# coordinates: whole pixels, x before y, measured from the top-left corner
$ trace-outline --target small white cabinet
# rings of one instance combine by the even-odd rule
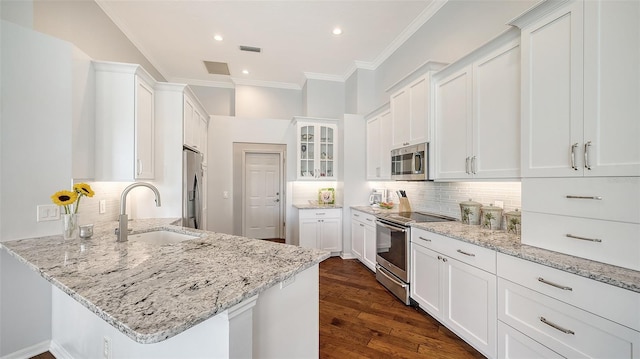
[[[296,117],[294,120],[296,124],[297,157],[296,161],[297,167],[297,176],[299,180],[337,180],[338,135],[337,131],[337,120],[319,119]]]
[[[432,62],[428,62],[421,68],[427,72],[402,88],[393,93],[390,97],[390,103],[392,123],[391,130],[392,135],[391,148],[393,149],[411,145],[429,142],[431,137],[430,128],[430,89],[431,73],[442,68],[444,64]]]
[[[208,116],[202,106],[192,93],[189,91],[185,90],[183,110],[184,110],[183,121],[183,127],[184,145],[204,153],[206,152],[207,138]]]
[[[518,178],[520,174],[520,49],[516,31],[511,30],[434,76],[435,80],[435,147],[435,172],[434,179],[507,178]]]
[[[362,212],[354,210],[351,217],[351,235],[352,251],[355,257],[371,270],[375,272],[376,258],[376,231],[375,216]]]
[[[640,3],[636,1],[570,1],[565,5],[550,12],[544,8],[555,3],[545,3],[513,22],[522,29],[522,177],[626,176],[640,176],[640,100],[640,67],[637,62],[640,57]]]
[[[391,179],[391,111],[386,111],[381,114],[367,121],[366,138],[367,180],[387,180]]]
[[[325,250],[332,252],[340,252],[342,249],[342,210],[338,208],[329,208],[325,209],[299,209],[299,246],[306,248],[315,248]]]
[[[495,268],[496,252],[416,228],[412,228],[411,237],[411,277],[410,284],[411,298],[418,303],[420,307],[437,319],[483,354],[491,358],[496,356],[497,317],[496,308],[496,281]]]
[[[132,64],[101,62],[93,62],[96,78],[96,159],[95,174],[96,180],[109,181],[128,181],[154,178],[154,91],[155,81],[140,65]]]

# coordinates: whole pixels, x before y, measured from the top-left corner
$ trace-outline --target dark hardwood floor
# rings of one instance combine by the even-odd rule
[[[338,257],[331,257],[320,264],[320,358],[481,358],[485,357],[423,311],[405,305],[394,297],[376,281],[375,275],[357,260],[343,260]]]
[[[375,275],[357,260],[344,260],[338,257],[331,257],[320,264],[320,351],[319,355],[320,359],[341,358],[429,358],[440,359],[485,358],[483,356],[423,311],[405,305],[395,298],[375,280]],[[56,359],[48,351],[30,359]]]

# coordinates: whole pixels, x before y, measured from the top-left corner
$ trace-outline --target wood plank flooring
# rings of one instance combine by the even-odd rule
[[[406,306],[394,297],[375,280],[375,275],[357,260],[344,260],[338,257],[331,257],[320,264],[320,351],[319,355],[320,359],[379,358],[423,358],[446,359],[485,358],[483,356],[423,311]],[[30,359],[56,359],[48,351]]]
[[[394,297],[376,281],[375,275],[357,260],[343,260],[338,257],[331,257],[320,264],[320,358],[434,358],[483,358],[485,357],[423,311],[405,305]]]

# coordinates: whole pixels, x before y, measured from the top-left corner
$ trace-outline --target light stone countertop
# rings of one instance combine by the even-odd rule
[[[165,245],[153,245],[140,241],[116,242],[114,232],[118,222],[110,222],[96,225],[92,239],[63,240],[62,235],[0,242],[0,247],[38,273],[47,280],[126,335],[139,343],[156,343],[176,335],[213,316],[328,258],[330,252],[288,245],[171,225],[176,219],[132,220],[129,225],[135,234],[162,228],[181,233],[196,235],[201,238]]]
[[[344,207],[341,205],[336,204],[332,205],[318,204],[295,204],[292,206],[298,209],[340,209]]]
[[[490,249],[506,254],[581,276],[632,291],[640,293],[640,271],[628,269],[586,259],[544,249],[521,244],[520,237],[502,230],[490,230],[477,225],[467,225],[457,221],[455,222],[412,223],[411,226]],[[391,213],[393,209],[389,211],[371,208],[371,206],[352,206],[351,208],[362,212],[380,216]]]

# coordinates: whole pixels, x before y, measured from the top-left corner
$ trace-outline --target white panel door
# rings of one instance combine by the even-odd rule
[[[397,148],[405,146],[409,144],[410,128],[410,96],[408,91],[405,89],[391,96],[390,103],[392,118],[392,148]]]
[[[364,225],[364,242],[363,263],[370,269],[375,272],[376,270],[376,256],[377,252],[376,243],[376,229],[375,225]]]
[[[473,98],[473,153],[476,157],[472,163],[474,167],[472,171],[476,178],[515,178],[520,176],[520,44],[516,42],[503,47],[489,56],[475,63],[473,67],[474,85]]]
[[[409,143],[414,144],[422,143],[428,141],[430,135],[428,127],[428,105],[430,101],[429,96],[429,77],[422,77],[410,85],[409,84],[410,102],[410,130]]]
[[[640,176],[640,1],[586,1],[584,5],[585,26],[584,49],[584,141],[582,152],[586,149],[587,154],[583,161],[587,159],[590,169],[583,170],[586,176]]]
[[[342,219],[330,218],[320,220],[320,249],[321,249],[333,252],[341,251],[341,240],[340,232],[342,231],[341,220]]]
[[[248,237],[264,239],[269,238],[280,238],[280,225],[281,221],[280,216],[280,158],[279,154],[261,153],[247,153],[245,157],[245,225],[244,235]]]
[[[381,169],[382,152],[380,148],[381,128],[381,117],[377,117],[367,121],[366,134],[366,142],[367,150],[366,155],[367,161],[366,165],[367,169],[367,173],[366,178],[369,180],[373,180],[380,179]]]
[[[136,100],[135,125],[135,152],[136,164],[135,179],[154,179],[154,139],[155,135],[154,130],[154,91],[152,87],[144,82],[136,75],[135,82],[135,96]]]
[[[581,167],[579,147],[583,138],[583,105],[582,101],[583,79],[583,29],[582,2],[577,1],[550,14],[541,20],[522,30],[521,36],[522,58],[522,177],[553,177],[582,176],[582,171],[576,169]],[[572,148],[574,156],[570,155]]]
[[[351,235],[352,251],[353,255],[357,258],[363,263],[364,242],[365,228],[365,224],[355,220],[351,220]]]
[[[410,288],[411,294],[411,298],[417,302],[421,308],[437,319],[442,318],[443,314],[442,280],[443,274],[442,256],[436,252],[411,242],[411,269],[410,273],[411,277],[411,283]]]
[[[472,134],[472,82],[471,65],[441,80],[436,83],[436,118],[435,122],[436,130],[436,170],[435,179],[469,178],[468,161],[471,152]]]

